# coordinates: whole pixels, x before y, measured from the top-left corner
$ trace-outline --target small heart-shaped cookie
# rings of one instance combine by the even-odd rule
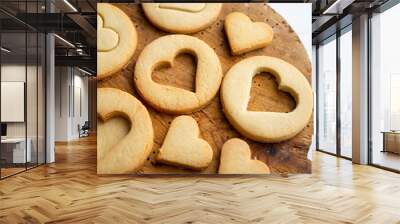
[[[196,170],[200,170],[206,168],[212,160],[213,156],[213,151],[210,145],[204,140],[199,137],[199,129],[196,120],[189,116],[179,116],[173,120],[164,141],[162,146],[159,150],[157,161],[167,164]]]
[[[251,153],[249,145],[244,141],[238,138],[233,138],[224,143],[222,147],[220,160],[219,173],[222,174],[269,174],[270,172],[269,167],[264,163],[258,160],[251,159]]]
[[[227,37],[230,45],[231,51],[233,55],[238,55],[260,48],[264,47],[272,41],[273,37],[273,31],[271,27],[267,24],[263,22],[252,22],[250,18],[244,14],[237,12],[233,12],[228,15],[225,19],[225,23],[224,24]]]

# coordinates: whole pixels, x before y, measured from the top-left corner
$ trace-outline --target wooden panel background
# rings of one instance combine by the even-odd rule
[[[265,55],[277,57],[283,59],[297,67],[311,83],[311,64],[306,51],[297,35],[284,19],[265,3],[243,3],[241,4],[224,4],[222,11],[217,21],[211,27],[192,35],[204,41],[215,50],[220,59],[224,74],[228,71],[231,66],[245,58],[257,55]],[[169,34],[152,26],[145,17],[140,5],[132,3],[124,4],[115,4],[127,14],[135,24],[138,34],[138,46],[130,64],[114,75],[107,79],[98,82],[98,87],[114,87],[133,94],[145,104],[150,112],[155,132],[154,147],[151,155],[143,168],[139,173],[151,174],[192,173],[217,173],[221,146],[227,140],[234,137],[243,137],[237,132],[233,128],[226,119],[222,111],[219,95],[205,108],[192,114],[199,124],[202,137],[209,142],[214,151],[213,161],[207,169],[201,172],[188,171],[155,163],[155,156],[162,143],[170,123],[175,116],[160,113],[148,106],[135,90],[133,79],[133,73],[136,60],[142,50],[147,44],[161,36]],[[313,121],[311,120],[303,131],[293,138],[285,142],[274,144],[262,144],[246,139],[252,149],[252,156],[267,163],[273,173],[311,173],[311,161],[307,159],[307,154],[311,141],[313,130]],[[223,22],[226,15],[234,11],[239,11],[245,13],[254,21],[263,21],[271,25],[274,31],[274,38],[271,44],[265,48],[253,51],[240,56],[231,56],[227,40],[223,28]],[[278,91],[276,82],[274,77],[268,74],[260,74],[254,78],[248,110],[287,112],[291,111],[295,106],[295,102],[289,94]],[[189,55],[178,55],[173,68],[158,68],[153,74],[153,79],[157,82],[192,90],[194,85],[195,58]],[[118,122],[121,126],[121,133],[115,133],[115,145],[129,129],[119,117],[104,123],[99,120],[98,127],[106,129],[111,122]]]

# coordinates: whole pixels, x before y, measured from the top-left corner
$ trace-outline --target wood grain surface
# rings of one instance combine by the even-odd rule
[[[273,173],[311,173],[311,161],[307,159],[307,155],[311,141],[313,130],[313,121],[311,120],[301,133],[289,140],[278,144],[262,144],[244,138],[229,124],[222,111],[219,95],[205,108],[192,114],[199,124],[202,136],[212,147],[214,151],[213,161],[207,169],[201,172],[188,171],[156,163],[155,156],[164,139],[170,123],[175,116],[159,113],[149,106],[144,101],[137,93],[134,86],[133,75],[135,63],[140,53],[147,44],[161,36],[170,34],[157,29],[151,25],[144,15],[140,5],[132,3],[114,4],[122,9],[134,22],[138,33],[138,46],[130,64],[114,75],[98,83],[98,87],[113,87],[131,93],[144,103],[150,112],[155,132],[154,146],[153,151],[146,164],[139,173],[152,174],[197,173],[216,173],[219,165],[220,150],[224,142],[230,138],[237,137],[245,139],[250,145],[253,157],[267,163]],[[304,47],[296,34],[283,18],[273,10],[266,3],[243,3],[239,4],[224,4],[222,11],[217,21],[211,27],[192,35],[204,41],[215,50],[220,59],[224,74],[228,71],[231,66],[243,59],[251,56],[264,55],[277,57],[285,60],[297,67],[311,82],[311,64],[306,51]],[[267,47],[238,56],[231,56],[228,43],[223,28],[223,22],[226,15],[234,11],[240,11],[247,15],[254,21],[263,21],[271,25],[274,31],[274,38],[271,44]],[[278,91],[275,79],[272,75],[266,73],[257,75],[254,79],[248,109],[256,111],[265,111],[288,112],[292,110],[296,104],[293,98],[287,93]],[[156,82],[186,89],[193,90],[195,77],[195,58],[190,55],[183,54],[176,57],[173,68],[165,67],[158,68],[153,73],[153,78]],[[122,124],[123,130],[119,133],[108,133],[115,135],[114,145],[126,134],[128,128]],[[103,128],[103,133],[107,133],[107,125],[113,122],[121,122],[120,117],[104,123],[99,121],[98,128]]]

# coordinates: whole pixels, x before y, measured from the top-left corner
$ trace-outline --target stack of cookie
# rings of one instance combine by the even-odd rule
[[[152,156],[151,167],[167,166],[185,170],[218,172],[222,174],[270,174],[270,169],[265,162],[254,158],[251,148],[247,142],[255,142],[266,145],[276,143],[281,144],[296,137],[309,125],[313,107],[313,96],[309,82],[300,70],[287,61],[273,56],[261,55],[245,57],[250,54],[271,45],[274,39],[274,30],[268,23],[257,21],[253,22],[246,14],[233,10],[224,17],[224,31],[230,50],[230,58],[234,61],[244,58],[233,65],[225,73],[218,53],[203,40],[192,35],[208,29],[220,16],[224,4],[218,3],[147,3],[142,5],[143,13],[155,30],[167,32],[144,46],[134,62],[133,78],[135,90],[131,93],[115,88],[98,88],[98,115],[101,124],[115,117],[123,117],[130,126],[122,140],[116,141],[113,132],[105,131],[100,124],[98,131],[98,158],[97,169],[99,174],[115,174],[145,172],[147,162]],[[141,27],[136,25],[128,15],[116,5],[101,3],[98,6],[98,69],[98,81],[107,82],[132,62],[137,47],[140,43]],[[289,113],[257,111],[249,111],[248,107],[253,77],[262,72],[268,72],[276,78],[280,90],[287,92],[294,98],[296,105]],[[175,58],[182,53],[192,54],[196,59],[195,82],[194,91],[155,82],[152,75],[161,64],[173,67]],[[209,107],[219,108],[217,113],[225,114],[224,122],[229,121],[232,136],[227,136],[221,144],[210,143],[202,134],[207,134],[207,130],[201,131],[202,122],[197,122],[199,114],[207,114]],[[153,124],[160,117],[167,117],[170,122],[164,130],[163,138],[158,137],[158,126]],[[219,126],[218,122],[207,122],[207,126],[212,125]],[[114,130],[118,129],[118,125],[107,127]],[[206,127],[211,131],[219,128]]]

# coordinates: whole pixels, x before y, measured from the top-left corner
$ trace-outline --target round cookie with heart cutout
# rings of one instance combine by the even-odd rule
[[[231,67],[224,78],[221,90],[221,99],[225,114],[230,122],[240,133],[249,138],[256,141],[268,143],[276,143],[291,139],[301,131],[308,124],[312,114],[313,106],[313,99],[312,88],[302,73],[295,67],[285,61],[278,58],[266,56],[254,56],[243,60]],[[252,111],[248,111],[247,106],[250,96],[250,91],[253,77],[259,72],[269,72],[273,74],[278,81],[278,88],[287,92],[294,96],[297,104],[293,111],[287,113]]]
[[[105,78],[113,74],[128,64],[135,51],[138,39],[135,27],[133,23],[127,15],[123,11],[111,4],[105,3],[98,3],[97,6],[97,78],[100,80]]]
[[[151,21],[153,25],[167,32],[175,33],[188,34],[197,32],[202,30],[206,28],[213,23],[217,19],[222,7],[222,3],[153,3],[143,3],[142,6],[144,12],[147,18]]]
[[[187,114],[198,110],[208,104],[214,98],[218,91],[223,77],[222,70],[218,56],[215,53],[206,43],[197,38],[186,35],[166,35],[155,40],[146,46],[138,57],[134,74],[134,81],[139,94],[152,106],[159,111],[174,114]],[[189,52],[195,56],[197,60],[195,79],[195,91],[193,92],[184,89],[166,85],[159,84],[152,79],[153,70],[159,65],[166,64],[173,66],[175,58],[180,52]]]
[[[97,159],[97,174],[120,174],[133,173],[141,168],[150,154],[153,146],[153,138],[154,134],[151,119],[147,110],[142,103],[133,96],[128,93],[115,88],[99,88],[97,92],[98,100],[97,113],[100,121],[98,126]],[[131,127],[126,135],[118,142],[114,142],[115,133],[110,133],[105,130],[103,123],[115,117],[121,116],[126,118]],[[113,129],[119,129],[120,127],[114,125]],[[109,128],[113,126],[106,126]]]

